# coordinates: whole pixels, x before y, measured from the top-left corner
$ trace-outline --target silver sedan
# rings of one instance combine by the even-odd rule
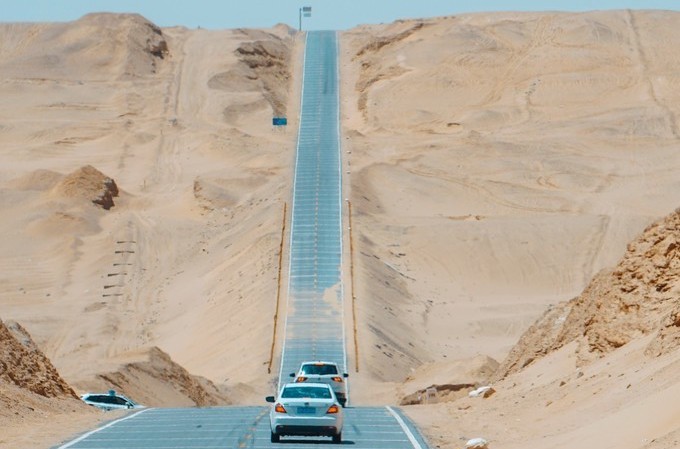
[[[266,397],[267,402],[273,403],[270,414],[271,442],[279,442],[281,436],[331,436],[333,443],[341,443],[342,439],[343,417],[343,410],[331,387],[327,384],[315,383],[290,383],[283,386],[276,397],[272,396]]]

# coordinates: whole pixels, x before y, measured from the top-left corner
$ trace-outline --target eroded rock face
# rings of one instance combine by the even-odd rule
[[[35,344],[26,330],[16,322],[10,321],[5,324],[0,320],[0,381],[9,383],[31,392],[48,398],[69,397],[78,398],[75,392],[60,376],[56,369]]]
[[[385,65],[385,60],[379,50],[400,43],[423,28],[425,24],[421,22],[401,26],[397,23],[398,29],[388,35],[378,36],[373,38],[357,52],[353,59],[360,62],[361,66],[361,71],[355,87],[359,93],[358,108],[366,119],[367,111],[368,93],[372,86],[380,81],[396,78],[410,71],[410,69],[397,65]]]
[[[461,384],[456,384],[434,385],[406,396],[401,399],[399,405],[404,406],[404,405],[427,404],[443,402],[450,402],[467,396],[469,392],[475,389],[477,385],[473,383],[465,383]]]
[[[91,165],[87,165],[80,168],[67,176],[54,188],[54,192],[58,194],[66,197],[87,199],[96,205],[108,210],[115,205],[113,198],[119,195],[118,187],[113,179],[105,175]]]
[[[655,335],[645,353],[650,356],[659,356],[670,352],[680,347],[680,247],[680,208],[670,215],[649,226],[640,237],[628,245],[627,252],[615,268],[598,274],[580,296],[570,301],[558,305],[550,310],[525,333],[500,367],[497,376],[502,377],[519,370],[541,357],[573,341],[578,341],[578,360],[581,365],[628,343],[635,338],[646,335]]]
[[[169,47],[161,28],[146,19],[139,14],[93,13],[84,16],[73,24],[73,29],[84,31],[77,36],[82,42],[82,46],[94,46],[91,36],[97,37],[107,46],[100,57],[104,60],[117,58],[125,61],[121,78],[136,78],[152,75],[157,72],[160,61],[170,54]]]
[[[261,93],[261,97],[246,103],[238,103],[227,106],[224,110],[225,119],[229,122],[235,122],[245,113],[270,109],[274,116],[286,116],[291,77],[291,56],[294,40],[289,36],[280,37],[274,34],[258,32],[251,30],[239,30],[245,35],[254,39],[253,41],[243,42],[234,51],[239,61],[237,65],[226,72],[218,73],[211,77],[207,84],[210,89],[229,91]]]
[[[124,79],[154,77],[163,61],[171,52],[169,45],[161,29],[157,26],[138,14],[91,13],[73,22],[41,24],[21,24],[13,28],[11,42],[0,44],[12,46],[12,42],[22,42],[21,51],[3,52],[3,57],[0,61],[0,70],[6,76],[61,80],[68,79],[80,81],[111,79]]]
[[[423,365],[412,372],[403,384],[402,390],[407,394],[401,398],[400,405],[429,404],[455,401],[468,396],[470,392],[475,391],[487,382],[488,378],[497,370],[499,363],[495,360],[487,356],[477,356],[473,358],[456,360],[444,362],[434,362]],[[489,393],[490,387],[486,387],[482,397],[487,397],[494,392]]]
[[[273,38],[269,40],[260,40],[252,42],[246,42],[237,48],[236,53],[244,66],[243,70],[246,78],[261,85],[262,90],[275,115],[285,115],[287,102],[288,90],[291,76],[290,69],[291,46],[292,42],[288,40],[277,39]]]
[[[169,355],[157,347],[151,347],[146,353],[145,360],[126,364],[120,367],[117,371],[98,375],[93,388],[104,391],[113,388],[138,402],[148,406],[212,406],[229,404],[230,402],[223,392],[209,380],[192,374],[171,359]]]

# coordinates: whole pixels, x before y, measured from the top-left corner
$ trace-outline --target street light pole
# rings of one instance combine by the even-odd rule
[[[303,16],[306,17],[311,17],[312,7],[310,6],[304,6],[300,8],[299,9],[299,31],[303,30],[302,29],[302,20]]]

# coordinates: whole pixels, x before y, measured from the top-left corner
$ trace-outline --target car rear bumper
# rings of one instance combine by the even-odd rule
[[[325,415],[327,416],[300,418],[302,417],[279,417],[271,422],[271,428],[273,432],[279,435],[324,435],[331,436],[340,433],[342,429],[342,417],[338,417],[331,415]]]
[[[288,436],[334,436],[341,432],[339,430],[336,426],[320,426],[316,425],[312,426],[306,425],[277,425],[273,430],[277,435]]]

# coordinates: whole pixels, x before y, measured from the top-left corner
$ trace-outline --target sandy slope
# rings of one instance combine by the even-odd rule
[[[446,404],[417,406],[408,410],[439,448],[462,448],[469,437],[486,437],[493,447],[515,448],[526,447],[670,448],[678,446],[677,347],[655,352],[645,351],[655,332],[675,343],[676,276],[661,283],[644,261],[676,271],[677,257],[671,243],[678,238],[676,226],[662,223],[628,248],[641,248],[621,262],[618,277],[599,277],[578,302],[586,312],[571,314],[560,330],[563,345],[583,332],[592,343],[590,356],[570,345],[493,386],[499,391],[488,399],[456,399],[484,380],[477,362],[449,362],[483,353],[502,360],[524,330],[551,305],[578,295],[601,269],[615,266],[632,240],[649,224],[678,206],[677,73],[680,63],[672,49],[680,40],[673,27],[680,19],[678,13],[621,11],[583,14],[482,14],[354,29],[344,35],[343,59],[351,69],[344,78],[347,163],[357,254],[357,301],[363,323],[363,366],[369,377],[395,381],[410,373],[407,383],[397,385],[397,392],[427,402],[423,389],[432,384],[439,391],[429,400]],[[519,357],[523,365],[556,347],[546,336],[564,319],[551,312],[503,369]],[[635,279],[623,300],[614,294],[629,277]],[[596,351],[597,346],[620,349],[609,355]],[[660,250],[648,249],[658,240]]]
[[[612,265],[622,256],[626,244],[650,222],[674,209],[680,201],[676,172],[678,140],[676,118],[678,56],[670,50],[680,37],[670,31],[679,17],[673,13],[623,11],[581,14],[481,14],[354,29],[343,36],[344,84],[345,130],[354,216],[360,309],[366,323],[380,323],[387,312],[391,326],[365,332],[367,366],[391,367],[374,370],[378,378],[399,379],[420,362],[485,354],[501,359],[525,329],[550,304],[577,296],[599,270]]]
[[[442,404],[408,407],[434,443],[445,448],[462,447],[465,437],[485,436],[497,447],[583,447],[677,448],[677,394],[677,351],[651,358],[643,352],[651,336],[640,335],[606,357],[578,367],[570,344],[496,384],[497,393],[488,399],[466,399],[464,384],[483,382],[498,362],[548,306],[578,296],[600,269],[616,265],[630,243],[647,225],[675,209],[680,199],[677,177],[678,14],[622,11],[581,14],[483,14],[363,27],[341,34],[345,195],[351,201],[359,348],[350,347],[354,403],[397,403],[432,384],[449,386],[438,393]],[[0,25],[0,190],[2,246],[0,253],[0,317],[20,322],[74,390],[104,389],[113,381],[158,405],[225,402],[258,403],[276,380],[267,370],[272,335],[283,206],[290,196],[298,98],[301,47],[287,29],[209,31],[178,28],[160,30],[140,17],[103,14],[66,24]],[[48,447],[74,433],[75,426],[56,430],[66,419],[53,402],[17,421],[9,412],[0,416],[14,430],[1,441],[18,448],[21,430],[55,415],[36,438]],[[119,192],[108,211],[91,203],[97,192],[78,170],[88,165],[115,182]],[[290,130],[273,131],[270,117],[286,113]],[[75,413],[84,428],[101,417]],[[80,185],[77,196],[66,185]]]
[[[272,335],[282,211],[288,197],[295,133],[271,129],[272,112],[285,113],[290,95],[294,117],[297,100],[288,90],[290,59],[298,57],[293,38],[285,27],[265,31],[158,29],[139,16],[92,15],[69,24],[4,25],[0,62],[2,143],[0,177],[3,247],[0,263],[0,297],[3,318],[22,323],[75,391],[108,388],[118,372],[124,377],[131,363],[143,370],[159,367],[148,379],[138,375],[120,381],[133,391],[145,391],[145,404],[168,405],[167,389],[177,385],[164,376],[166,365],[154,362],[156,346],[191,373],[214,381],[230,401],[261,396],[271,378],[267,372]],[[109,212],[92,204],[87,195],[66,195],[63,181],[87,164],[114,180],[120,192]],[[155,52],[162,40],[168,51]],[[187,403],[177,395],[171,402]],[[279,57],[277,65],[263,65]],[[125,383],[136,378],[139,385]]]

